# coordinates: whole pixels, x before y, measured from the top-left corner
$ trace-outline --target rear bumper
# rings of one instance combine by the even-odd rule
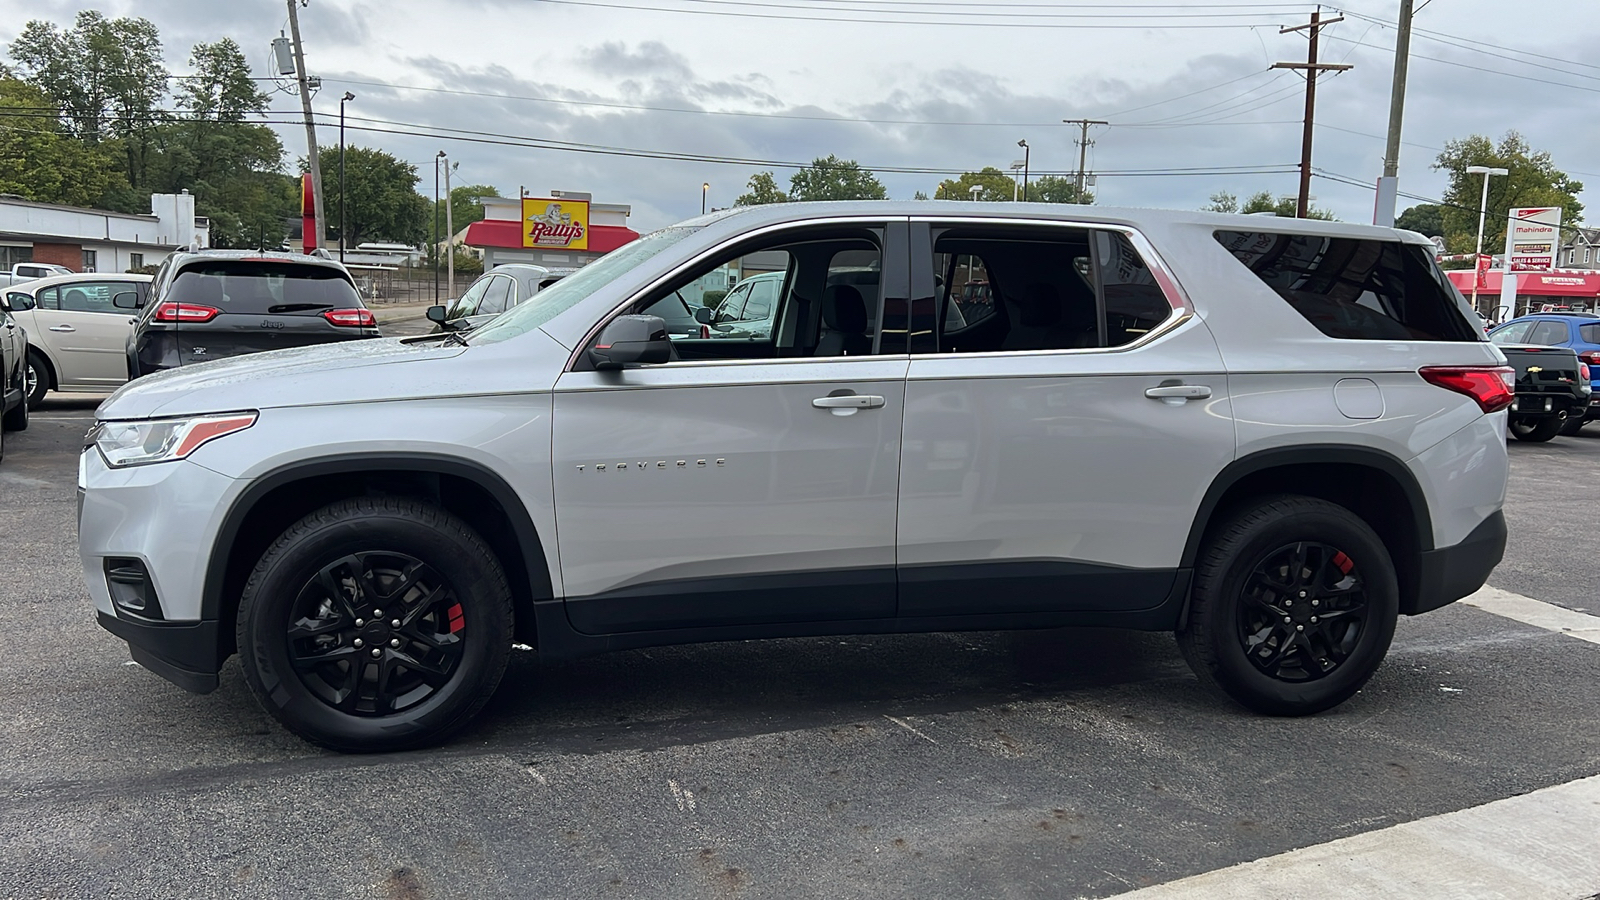
[[[1581,397],[1563,393],[1546,393],[1518,392],[1510,411],[1510,415],[1521,418],[1561,417],[1570,414],[1584,415],[1590,404],[1590,394]]]
[[[1416,597],[1402,607],[1401,612],[1407,615],[1415,615],[1439,608],[1469,595],[1480,588],[1503,556],[1508,533],[1502,511],[1496,511],[1475,528],[1466,538],[1456,545],[1423,552],[1420,556],[1420,584]]]

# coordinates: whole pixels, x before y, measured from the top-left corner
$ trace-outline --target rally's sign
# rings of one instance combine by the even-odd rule
[[[1549,271],[1555,268],[1560,244],[1560,229],[1562,210],[1559,206],[1534,208],[1514,208],[1509,211],[1507,234],[1506,257],[1511,271]]]
[[[587,250],[589,237],[589,201],[542,198],[522,198],[522,223],[523,247],[528,248]]]

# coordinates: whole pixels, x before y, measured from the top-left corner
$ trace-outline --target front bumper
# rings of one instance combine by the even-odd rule
[[[79,552],[84,578],[101,626],[129,643],[133,660],[190,691],[205,692],[216,688],[224,643],[217,620],[202,620],[201,609],[205,572],[222,517],[238,490],[236,481],[188,460],[118,469],[108,467],[95,449],[87,448],[80,461]],[[136,560],[147,574],[149,589],[159,601],[143,611],[117,602],[109,579],[108,559],[114,567]]]
[[[1421,553],[1419,590],[1414,598],[1400,609],[1403,614],[1414,615],[1434,610],[1467,596],[1481,588],[1494,568],[1502,559],[1507,539],[1507,529],[1502,511],[1495,511],[1458,544]]]

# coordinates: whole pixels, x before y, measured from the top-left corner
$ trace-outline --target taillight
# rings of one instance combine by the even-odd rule
[[[1588,365],[1580,362],[1579,367],[1581,379],[1586,382],[1591,380],[1590,370]]]
[[[203,323],[208,322],[220,314],[221,310],[213,307],[168,301],[162,303],[157,307],[154,318],[157,322],[180,323]]]
[[[1600,365],[1600,351],[1583,351],[1578,354],[1580,360],[1591,365]]]
[[[1460,367],[1446,366],[1420,368],[1419,375],[1429,383],[1472,397],[1485,413],[1492,413],[1510,406],[1514,399],[1515,370],[1509,366]]]
[[[377,323],[371,311],[365,308],[352,308],[348,309],[336,309],[323,312],[322,316],[333,325],[341,327],[375,327]]]

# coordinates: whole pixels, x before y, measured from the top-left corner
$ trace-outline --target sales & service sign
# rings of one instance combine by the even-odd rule
[[[523,247],[528,248],[576,250],[587,250],[589,235],[589,203],[585,201],[525,197],[522,201],[522,221]]]
[[[1514,208],[1510,210],[1507,233],[1507,257],[1511,271],[1549,271],[1555,268],[1560,242],[1560,227],[1562,212],[1560,207]]]

